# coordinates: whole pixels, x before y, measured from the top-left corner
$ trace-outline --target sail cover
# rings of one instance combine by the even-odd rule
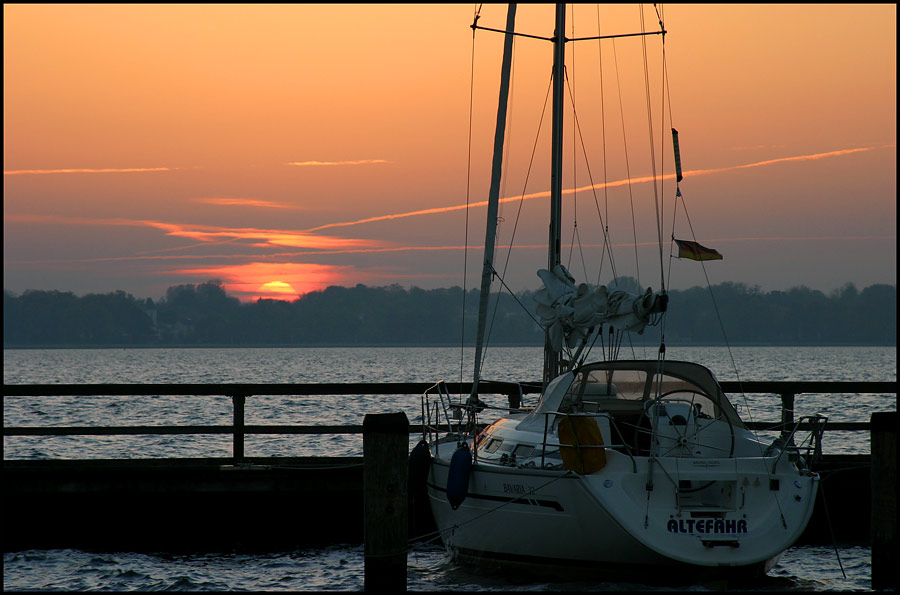
[[[664,312],[666,307],[666,294],[653,291],[650,287],[641,295],[632,294],[619,289],[613,284],[592,288],[583,282],[576,287],[574,279],[562,265],[555,265],[552,270],[540,269],[538,275],[544,283],[544,288],[536,292],[537,312],[542,326],[548,330],[552,349],[561,351],[564,344],[571,350],[598,324],[608,324],[617,329],[640,333],[650,323],[652,314]]]

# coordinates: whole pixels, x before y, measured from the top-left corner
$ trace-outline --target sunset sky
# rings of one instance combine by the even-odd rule
[[[447,287],[464,284],[464,246],[469,246],[465,286],[478,287],[503,35],[480,30],[473,41],[471,26],[477,5],[5,4],[4,17],[4,288],[18,294],[29,289],[56,289],[81,295],[119,290],[157,300],[170,285],[218,280],[237,298],[289,298],[332,285]],[[577,116],[565,112],[564,257],[577,280],[597,281],[602,247],[597,212],[608,222],[617,272],[658,288],[661,275],[655,223],[656,187],[664,221],[664,276],[673,289],[732,281],[773,291],[803,285],[828,292],[846,284],[896,283],[896,5],[709,5],[660,5],[666,28],[664,81],[660,36],[646,37],[648,96],[641,38],[567,43],[567,73]],[[536,270],[546,265],[550,114],[541,117],[553,58],[549,41],[517,38],[498,251],[500,271],[515,227],[515,244],[504,279],[513,290],[539,288]],[[568,13],[567,37],[587,37],[601,35],[641,31],[641,7],[578,5]],[[694,239],[723,253],[723,260],[702,263],[669,258],[673,220],[678,239]],[[548,37],[553,33],[552,5],[519,5],[517,31]],[[684,177],[680,185],[690,222],[680,202],[673,218],[674,169],[669,128],[679,130]],[[503,29],[506,5],[484,5],[479,25]],[[645,30],[658,29],[656,10],[649,4],[642,8]]]

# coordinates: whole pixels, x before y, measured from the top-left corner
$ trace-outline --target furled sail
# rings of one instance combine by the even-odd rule
[[[574,279],[563,265],[555,265],[552,272],[543,268],[537,272],[545,287],[536,293],[537,311],[542,326],[547,329],[553,349],[561,351],[564,344],[570,349],[576,347],[598,324],[608,324],[617,329],[640,333],[651,321],[651,315],[665,311],[667,300],[665,292],[653,292],[650,287],[640,296],[619,289],[612,285],[593,288],[584,283],[576,286]]]

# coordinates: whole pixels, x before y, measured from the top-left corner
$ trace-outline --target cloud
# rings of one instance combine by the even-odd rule
[[[223,206],[239,206],[284,209],[299,209],[304,208],[294,205],[264,200],[245,198],[209,198],[202,197],[198,198],[191,198],[191,202],[198,202],[208,204]]]
[[[352,247],[367,247],[381,245],[381,241],[324,236],[298,231],[249,228],[234,228],[166,223],[146,220],[145,224],[165,231],[167,235],[187,238],[202,242],[243,241],[254,247],[282,246],[286,247],[328,249]]]
[[[122,168],[86,169],[88,168],[72,169],[16,170],[8,171],[4,171],[4,175],[19,175],[42,174],[88,173],[129,173],[150,172],[173,171],[181,168],[174,168],[162,167],[160,168]]]
[[[350,165],[361,165],[385,163],[389,163],[389,161],[380,159],[375,159],[371,160],[343,161],[315,161],[293,162],[286,163],[287,165],[296,166],[327,166]]]

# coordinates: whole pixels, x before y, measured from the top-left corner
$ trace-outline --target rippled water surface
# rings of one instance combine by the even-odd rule
[[[266,383],[421,382],[468,380],[473,353],[451,348],[260,349],[194,349],[163,349],[4,350],[4,383]],[[245,590],[362,590],[364,564],[361,546],[336,547],[266,554],[212,554],[178,555],[68,550],[34,550],[4,553],[4,590],[175,590],[198,591]],[[720,380],[896,381],[896,347],[784,347],[688,348],[669,347],[668,358],[700,362],[712,369]],[[213,396],[125,396],[115,397],[6,397],[3,411],[5,426],[231,424],[231,399]],[[194,457],[231,455],[229,436],[112,436],[108,437],[4,437],[5,459]],[[404,410],[412,423],[417,423],[421,409],[417,396],[253,396],[246,401],[247,424],[361,424],[365,414]],[[745,587],[756,590],[866,590],[870,589],[869,550],[863,547],[841,547],[838,551],[848,577],[844,580],[833,548],[797,547],[789,549],[763,582]],[[516,581],[507,575],[474,574],[451,563],[441,547],[425,546],[410,552],[408,566],[409,590],[548,590],[593,591],[654,589],[639,583],[549,583]],[[360,435],[325,436],[247,436],[246,456],[362,455]],[[872,412],[896,410],[896,395],[798,395],[796,416],[823,412],[832,421],[868,421]],[[490,380],[536,381],[541,365],[541,348],[493,348],[487,355],[483,377]],[[746,420],[779,421],[781,400],[773,395],[730,395]],[[825,453],[866,453],[869,449],[867,432],[825,432]],[[696,585],[692,590],[719,590],[723,585]],[[654,356],[639,350],[636,357]]]
[[[314,590],[356,591],[364,589],[364,560],[362,546],[334,546],[326,548],[267,554],[205,554],[183,555],[93,552],[74,550],[32,550],[4,554],[4,590],[115,591],[307,591]],[[818,547],[796,547],[788,550],[778,565],[764,578],[752,583],[731,584],[712,582],[677,588],[683,590],[716,592],[725,589],[764,591],[857,591],[870,589],[869,549],[861,547],[843,547],[839,552],[848,578],[843,577],[833,549]],[[625,591],[670,590],[674,588],[656,584],[593,581],[563,582],[532,581],[485,571],[477,573],[454,565],[442,548],[429,545],[408,554],[407,585],[409,591]]]

